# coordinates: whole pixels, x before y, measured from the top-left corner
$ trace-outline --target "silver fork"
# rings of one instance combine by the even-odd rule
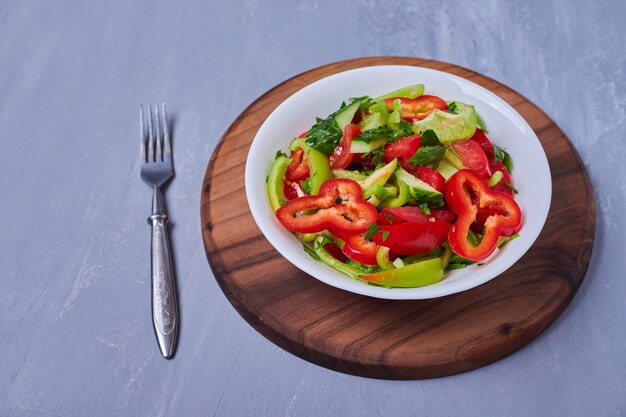
[[[141,156],[142,160],[141,177],[153,189],[152,208],[152,215],[147,219],[152,228],[151,265],[152,289],[152,310],[153,324],[158,343],[163,356],[168,359],[172,357],[174,353],[178,330],[178,311],[176,299],[176,289],[174,278],[167,227],[167,217],[160,188],[174,175],[171,146],[169,135],[165,103],[162,103],[161,112],[157,104],[148,105],[148,120],[144,121],[144,110],[141,104],[140,109]]]

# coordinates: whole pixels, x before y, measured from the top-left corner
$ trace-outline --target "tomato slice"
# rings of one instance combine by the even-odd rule
[[[402,138],[388,144],[384,148],[383,161],[387,163],[391,162],[396,157],[401,164],[406,164],[415,153],[421,145],[421,139],[419,135],[415,135]]]
[[[344,240],[345,244],[343,248],[343,254],[348,257],[348,258],[366,265],[377,265],[376,257],[378,249],[378,245],[370,240],[366,240],[363,233],[349,235],[340,233],[336,236]]]
[[[330,242],[331,243],[326,243],[326,245],[324,245],[324,249],[332,256],[336,259],[344,263],[347,259],[346,255],[345,255],[339,247],[334,243]]]
[[[421,180],[427,183],[432,187],[438,191],[442,192],[444,188],[445,183],[445,179],[440,173],[433,169],[425,166],[419,166],[416,171],[417,177]]]
[[[284,195],[287,200],[292,200],[298,197],[297,187],[299,187],[298,183],[290,181],[286,179],[283,182],[283,191]]]
[[[330,156],[330,166],[334,169],[344,169],[348,167],[352,161],[354,156],[350,151],[352,140],[362,132],[356,124],[347,124],[344,129],[342,138]]]
[[[403,119],[412,122],[424,119],[436,109],[443,110],[449,109],[445,101],[438,97],[430,95],[424,95],[413,99],[407,98],[391,98],[384,101],[389,110],[393,110],[393,102],[396,100],[400,100],[401,104],[401,115]]]
[[[505,186],[505,182],[511,184],[512,182],[510,174],[508,170],[504,164],[503,165],[502,160],[493,166],[493,172],[500,171],[503,173],[503,177],[501,181],[496,184],[491,190],[502,192],[514,198],[514,193],[509,187]]]
[[[487,137],[484,132],[477,128],[475,134],[469,139],[476,142],[481,148],[487,157],[489,161],[493,163],[494,157],[494,148],[491,142]]]
[[[382,232],[373,236],[373,241],[380,245],[389,247],[391,252],[397,255],[417,255],[429,252],[441,245],[446,241],[451,224],[444,221],[429,221],[427,222],[413,222],[391,225],[381,226]]]
[[[479,174],[484,178],[489,178],[491,174],[489,167],[489,162],[485,153],[481,147],[476,141],[470,140],[465,140],[453,144],[454,149],[458,155],[464,167]]]
[[[293,161],[288,167],[285,175],[288,180],[293,181],[297,181],[302,180],[306,178],[310,175],[310,168],[306,157],[303,150],[300,148],[291,152],[291,157]]]

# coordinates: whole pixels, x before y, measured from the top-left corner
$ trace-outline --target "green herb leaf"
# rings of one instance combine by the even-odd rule
[[[502,182],[504,186],[510,189],[513,193],[517,194],[519,193],[517,189],[510,183],[506,181],[503,180]]]
[[[494,143],[492,143],[492,144],[494,151],[494,164],[496,164],[504,159],[504,150]]]
[[[431,212],[429,208],[427,203],[423,203],[419,205],[420,209],[425,213],[423,214],[430,215],[431,213]]]
[[[276,159],[280,157],[287,157],[287,156],[283,151],[279,150],[276,152],[275,159]]]
[[[443,146],[438,137],[436,133],[431,129],[427,129],[420,135],[421,137],[421,145],[424,146],[439,146],[439,145]]]
[[[385,241],[386,241],[389,236],[390,232],[388,231],[384,231],[382,235],[382,240]]]
[[[370,240],[373,236],[381,231],[380,227],[375,223],[369,226],[367,231],[364,235],[364,238],[368,240]]]
[[[502,149],[503,154],[504,152],[503,163],[509,172],[510,173],[512,172],[513,164],[512,158],[511,157],[509,153],[503,150]]]
[[[457,107],[456,102],[453,101],[448,103],[448,111],[456,114],[456,109]]]
[[[497,249],[501,249],[505,246],[511,241],[519,237],[519,233],[517,233],[513,235],[504,240],[497,246],[499,248]]]
[[[384,215],[387,220],[389,223],[393,223],[394,215],[388,212],[384,212]]]
[[[320,257],[311,249],[308,246],[304,245],[303,246],[303,250],[310,256],[315,260],[319,261],[320,259]]]
[[[418,205],[426,204],[431,206],[438,207],[443,206],[443,194],[439,192],[433,192],[424,190],[414,187],[412,191],[413,196]]]
[[[408,162],[411,164],[419,166],[426,166],[435,169],[437,168],[445,152],[445,146],[421,146],[415,153]]]
[[[310,195],[312,191],[312,187],[311,180],[310,178],[306,178],[301,184],[303,191],[308,195]]]
[[[453,263],[449,263],[445,269],[446,271],[460,269],[466,268],[469,264]]]

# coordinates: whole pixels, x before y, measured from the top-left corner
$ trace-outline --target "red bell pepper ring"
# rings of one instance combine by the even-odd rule
[[[303,149],[297,149],[291,153],[291,157],[293,161],[288,167],[285,175],[288,180],[293,181],[297,181],[302,180],[306,178],[310,175],[310,168],[305,154]]]
[[[344,129],[342,138],[330,156],[330,165],[332,169],[344,169],[348,167],[352,161],[354,156],[350,151],[352,140],[361,133],[361,129],[356,124],[347,124]]]
[[[382,232],[375,235],[372,238],[375,243],[382,246],[388,247],[394,255],[404,255],[408,256],[424,254],[433,250],[445,242],[451,226],[450,223],[443,221],[428,221],[426,222],[412,222],[390,225],[380,226]]]
[[[448,234],[448,238],[452,251],[465,258],[476,261],[482,261],[492,254],[496,247],[500,236],[509,236],[519,229],[522,223],[521,211],[514,199],[504,193],[492,191],[485,180],[479,174],[467,169],[462,169],[449,178],[446,184],[444,192],[447,204],[459,215],[457,222],[453,225]],[[477,219],[480,209],[487,210],[492,210],[484,221],[484,229],[482,239],[478,245],[474,246],[468,241],[467,237],[472,225]]]
[[[349,179],[328,179],[321,186],[318,195],[299,197],[284,204],[276,212],[277,218],[289,231],[301,233],[316,233],[327,229],[334,234],[342,233],[353,234],[366,231],[371,224],[375,223],[377,216],[376,207],[362,199],[362,190],[358,183]]]

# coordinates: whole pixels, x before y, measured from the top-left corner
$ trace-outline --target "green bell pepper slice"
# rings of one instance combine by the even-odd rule
[[[396,197],[386,199],[380,203],[379,207],[384,208],[391,208],[400,207],[408,203],[410,196],[411,191],[409,186],[405,183],[396,177],[396,184],[398,188],[398,193]]]
[[[360,280],[359,275],[363,272],[358,269],[352,266],[342,262],[336,259],[325,250],[324,247],[325,243],[324,242],[327,238],[319,234],[313,242],[313,249],[314,251],[323,263],[340,272],[356,280]]]
[[[323,182],[332,177],[329,159],[326,155],[310,147],[304,139],[299,138],[293,140],[290,144],[289,148],[293,151],[301,148],[305,153],[308,160],[310,171],[311,195],[317,195]]]
[[[276,158],[272,164],[267,180],[267,189],[271,207],[274,212],[286,201],[283,189],[283,183],[288,166],[292,163],[292,159],[286,156],[282,155]]]
[[[396,269],[395,265],[389,260],[389,253],[390,249],[388,247],[380,246],[377,252],[376,259],[379,266],[384,272],[389,270]]]
[[[444,270],[441,258],[435,258],[412,264],[401,268],[388,270],[376,273],[360,275],[361,279],[375,284],[389,287],[404,288],[422,287],[434,284],[441,281],[444,275]]]

